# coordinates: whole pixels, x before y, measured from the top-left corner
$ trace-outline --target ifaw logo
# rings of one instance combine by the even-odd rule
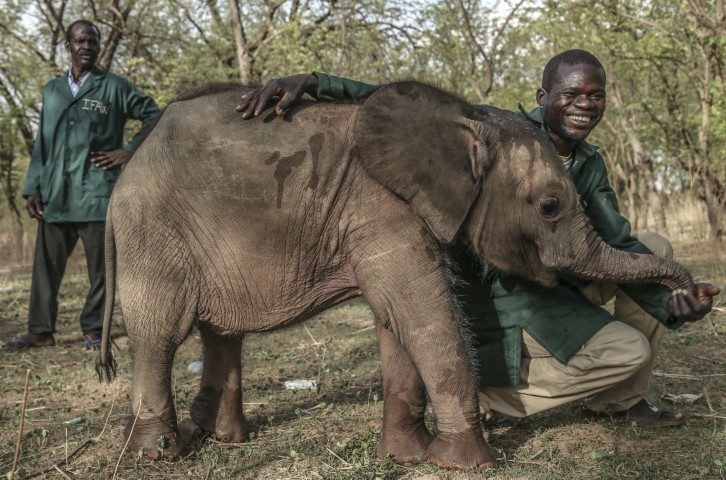
[[[83,110],[87,110],[96,111],[106,115],[108,114],[110,108],[110,104],[105,104],[98,100],[87,99],[83,99],[81,107]]]

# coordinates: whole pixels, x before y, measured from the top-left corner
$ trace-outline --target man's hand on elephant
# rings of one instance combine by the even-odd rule
[[[287,109],[301,98],[304,93],[315,95],[319,82],[316,76],[309,74],[300,74],[268,81],[264,86],[242,96],[242,102],[236,107],[237,111],[242,112],[242,118],[247,119],[258,116],[263,112],[268,103],[272,101],[276,96],[279,99],[274,110],[278,116],[283,116]]]
[[[42,202],[40,196],[34,195],[29,195],[26,200],[26,208],[31,218],[42,219],[43,217]]]
[[[122,166],[129,161],[132,155],[131,152],[123,148],[110,151],[99,151],[91,152],[90,159],[95,166],[104,170],[108,170]]]
[[[720,293],[720,289],[712,284],[706,283],[696,283],[696,292],[690,292],[680,291],[674,292],[669,301],[669,306],[671,311],[676,318],[687,321],[695,321],[701,319],[712,310],[713,297]]]

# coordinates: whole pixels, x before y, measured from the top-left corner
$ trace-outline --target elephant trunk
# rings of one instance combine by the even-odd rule
[[[559,253],[567,258],[559,258],[560,264],[554,268],[563,268],[575,275],[586,280],[607,280],[619,283],[659,283],[674,291],[678,290],[695,291],[693,279],[686,269],[674,261],[653,255],[625,252],[611,247],[602,240],[586,219],[580,219],[576,228],[570,230],[570,250]]]

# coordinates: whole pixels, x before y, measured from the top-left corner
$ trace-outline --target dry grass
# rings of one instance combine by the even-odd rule
[[[180,478],[353,478],[528,478],[723,478],[723,466],[726,461],[726,360],[723,353],[726,342],[726,309],[722,299],[711,317],[666,335],[649,398],[660,407],[668,406],[660,399],[662,393],[704,395],[693,405],[676,407],[690,414],[688,427],[667,430],[580,419],[571,405],[522,421],[492,418],[493,442],[503,467],[486,475],[442,470],[426,465],[408,467],[374,458],[382,415],[380,370],[370,312],[363,300],[352,301],[330,310],[303,325],[267,334],[250,335],[245,346],[245,409],[253,426],[254,438],[244,445],[224,445],[209,439],[188,460],[154,462],[132,454],[120,455],[124,445],[122,430],[130,413],[129,355],[125,336],[118,336],[120,375],[114,384],[98,384],[93,367],[95,356],[82,353],[78,319],[87,283],[83,262],[75,262],[69,269],[60,299],[59,347],[20,352],[0,350],[0,473],[10,471],[18,430],[26,369],[32,370],[19,466],[22,474],[48,478],[110,478],[125,479]],[[0,339],[24,331],[29,281],[26,268],[0,274]],[[195,334],[186,341],[177,355],[173,379],[180,418],[186,417],[200,379],[185,368],[200,355],[200,340]],[[679,245],[680,258],[694,273],[726,287],[726,259],[709,244]],[[320,391],[285,391],[283,381],[298,378],[319,380]],[[88,442],[66,465],[66,455]],[[113,331],[123,333],[120,324]]]

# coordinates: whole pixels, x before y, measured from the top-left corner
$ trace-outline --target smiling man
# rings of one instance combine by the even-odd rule
[[[659,285],[619,285],[606,281],[587,284],[562,274],[557,285],[550,289],[502,272],[492,272],[488,278],[480,279],[478,261],[466,245],[454,244],[447,247],[458,274],[465,282],[453,284],[468,318],[479,365],[480,402],[482,409],[520,418],[584,398],[583,413],[590,416],[610,416],[653,426],[678,426],[684,422],[683,414],[655,409],[646,400],[655,357],[665,328],[677,328],[685,322],[701,319],[711,310],[713,296],[720,290],[709,283],[697,283],[695,292],[671,292]],[[538,106],[529,113],[520,107],[521,114],[544,130],[570,174],[589,220],[606,243],[623,251],[673,257],[671,243],[657,234],[632,235],[630,224],[619,212],[617,200],[608,180],[606,165],[597,148],[585,141],[606,112],[606,72],[597,58],[585,50],[568,50],[553,57],[544,68],[541,85],[535,96]],[[271,100],[278,99],[275,109],[280,116],[306,92],[317,99],[360,99],[371,94],[381,87],[316,72],[277,79],[244,96],[237,109],[245,119],[260,115]],[[391,395],[409,395],[410,417],[393,420],[418,427],[422,426],[425,398],[410,400],[424,390],[414,374],[397,376],[396,393],[384,391],[384,409]],[[614,315],[600,307],[614,297]],[[412,364],[393,367],[399,371],[416,371]],[[391,335],[381,328],[379,335]]]
[[[536,93],[536,99],[542,113],[543,123],[556,150],[561,157],[570,158],[579,142],[585,140],[602,118],[605,111],[606,101],[605,87],[606,81],[604,69],[592,63],[584,63],[570,64],[562,61],[558,62],[556,57],[546,65],[543,75],[542,86]]]
[[[100,345],[105,292],[104,251],[104,232],[106,211],[112,189],[123,165],[128,161],[141,140],[140,130],[127,145],[123,146],[124,126],[128,118],[141,120],[146,129],[160,112],[156,103],[126,80],[95,66],[101,50],[99,29],[87,20],[78,20],[67,27],[65,46],[71,57],[71,69],[45,84],[40,122],[23,193],[30,216],[38,220],[38,231],[34,259],[27,334],[9,340],[6,345],[13,348],[54,346],[58,309],[57,296],[67,260],[80,237],[83,243],[91,285],[80,318],[85,347],[90,352]]]

